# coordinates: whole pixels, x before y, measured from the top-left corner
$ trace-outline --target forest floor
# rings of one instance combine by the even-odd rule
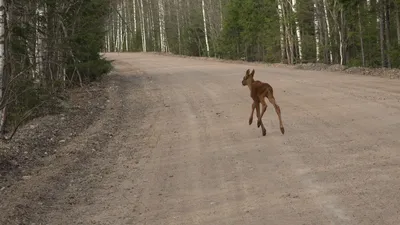
[[[83,88],[71,90],[63,113],[35,119],[22,127],[11,142],[0,146],[0,225],[30,224],[72,225],[79,224],[155,224],[300,224],[399,224],[400,151],[400,116],[400,80],[386,78],[399,78],[397,70],[346,69],[336,66],[327,67],[317,64],[302,64],[303,70],[298,70],[299,66],[267,65],[257,63],[229,62],[213,59],[208,60],[177,56],[163,56],[152,53],[107,53],[107,57],[114,60],[115,70],[102,81]],[[269,83],[273,86],[276,99],[281,108],[286,133],[281,135],[276,114],[271,104],[263,118],[268,133],[264,138],[255,122],[249,127],[248,120],[251,109],[251,101],[248,88],[240,84],[247,68],[256,69],[255,78]],[[374,76],[349,75],[345,73],[356,73]]]

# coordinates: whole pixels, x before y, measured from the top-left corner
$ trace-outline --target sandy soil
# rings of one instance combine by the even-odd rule
[[[41,165],[29,170],[20,170],[21,179],[9,181],[9,185],[0,187],[0,224],[47,224],[56,225],[95,224],[108,225],[131,224],[139,225],[180,224],[214,224],[323,225],[327,224],[350,225],[400,224],[400,151],[400,81],[368,76],[348,75],[330,72],[297,70],[288,68],[267,67],[260,64],[229,64],[215,61],[140,53],[134,54],[114,54],[106,55],[115,61],[116,70],[107,83],[107,102],[98,117],[79,134],[54,147],[55,153],[41,160]],[[248,88],[241,85],[241,80],[247,68],[255,68],[255,78],[273,85],[276,99],[282,110],[285,135],[280,133],[277,115],[270,104],[263,119],[268,134],[264,137],[254,121],[250,127],[247,122],[252,107]]]

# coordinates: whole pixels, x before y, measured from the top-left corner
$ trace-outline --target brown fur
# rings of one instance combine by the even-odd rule
[[[285,130],[284,131],[283,123],[281,117],[281,110],[274,97],[273,93],[273,89],[271,85],[254,79],[254,72],[255,74],[254,68],[250,74],[249,68],[243,78],[242,83],[243,86],[248,86],[250,91],[250,96],[253,100],[251,114],[249,120],[249,125],[252,125],[254,110],[256,109],[257,116],[258,120],[257,123],[257,127],[261,127],[263,136],[267,135],[266,134],[266,130],[262,122],[262,118],[267,109],[267,105],[264,98],[268,98],[269,101],[274,107],[279,119],[281,133],[284,134]],[[260,102],[262,106],[262,110],[260,115]]]

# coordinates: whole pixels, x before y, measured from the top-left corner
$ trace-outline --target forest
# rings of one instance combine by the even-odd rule
[[[395,0],[229,0],[120,0],[113,5],[114,9],[107,23],[108,34],[105,38],[105,50],[111,52],[153,51],[194,56],[204,56],[231,59],[240,59],[248,61],[278,62],[292,64],[314,62],[352,66],[397,68],[400,64],[399,56],[400,52],[400,30],[399,9],[400,1]]]
[[[112,69],[111,63],[101,57],[100,53],[104,44],[104,38],[106,34],[105,25],[111,12],[109,0],[34,0],[0,0],[0,118],[0,135],[2,140],[10,140],[19,126],[29,119],[43,115],[55,112],[63,99],[65,91],[69,88],[77,86],[96,80]]]
[[[400,0],[198,0],[23,0],[0,0],[0,112],[0,137],[7,140],[24,120],[50,112],[57,105],[66,89],[97,80],[112,69],[111,62],[101,57],[101,52],[165,52],[182,55],[274,63],[294,64],[311,63],[336,64],[352,67],[395,68],[400,67],[400,23],[399,12]]]

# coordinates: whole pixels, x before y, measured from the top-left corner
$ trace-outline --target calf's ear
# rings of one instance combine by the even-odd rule
[[[255,72],[255,70],[253,69],[250,75],[253,77]]]

